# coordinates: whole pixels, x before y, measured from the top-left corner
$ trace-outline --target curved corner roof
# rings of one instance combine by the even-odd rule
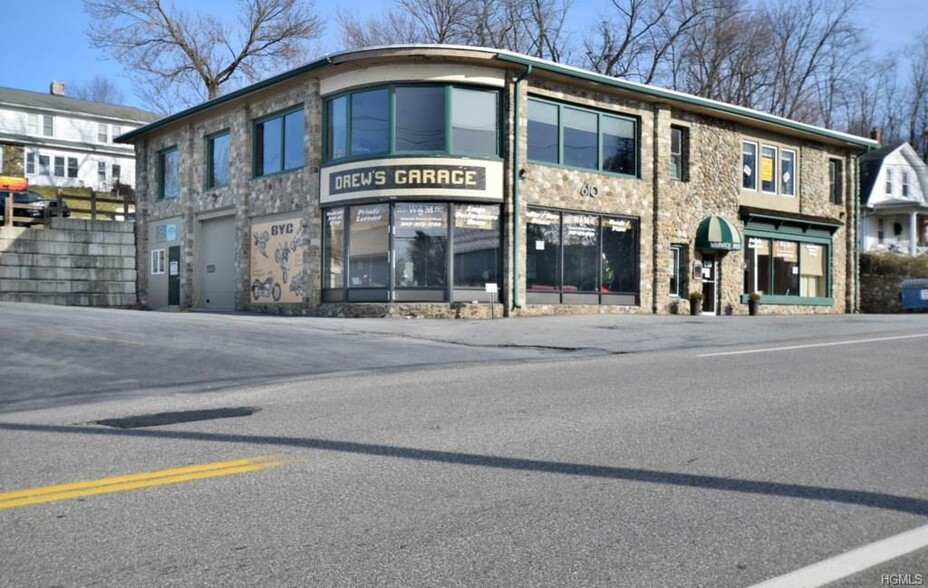
[[[504,50],[455,45],[392,45],[349,50],[330,54],[317,60],[167,117],[117,137],[118,142],[129,142],[179,120],[327,66],[336,66],[366,59],[379,60],[418,57],[453,57],[497,62],[498,67],[518,67],[564,77],[578,82],[598,85],[635,95],[644,100],[672,104],[684,110],[705,114],[732,121],[855,148],[864,151],[877,148],[881,144],[871,139],[818,127],[751,109],[675,91],[633,82],[546,60]]]

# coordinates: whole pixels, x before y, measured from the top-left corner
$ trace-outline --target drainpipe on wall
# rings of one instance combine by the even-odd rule
[[[512,169],[513,195],[513,249],[512,254],[513,276],[511,308],[520,308],[519,299],[519,290],[520,274],[519,269],[520,241],[519,237],[520,223],[520,180],[519,176],[520,170],[520,115],[521,91],[522,83],[532,72],[533,66],[528,64],[525,71],[516,79],[515,86],[514,109]]]
[[[860,227],[860,192],[861,188],[860,183],[861,176],[860,169],[859,154],[855,160],[855,181],[853,215],[853,223],[855,240],[853,240],[854,252],[853,260],[854,282],[854,290],[852,304],[849,314],[859,314],[861,309],[861,286],[860,265],[859,261],[861,244]],[[868,146],[867,150],[868,154],[873,149]]]

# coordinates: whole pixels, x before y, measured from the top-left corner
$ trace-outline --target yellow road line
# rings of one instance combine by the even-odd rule
[[[128,490],[256,471],[280,465],[286,462],[280,459],[266,456],[234,460],[105,478],[101,479],[12,491],[0,494],[0,510],[10,508]]]

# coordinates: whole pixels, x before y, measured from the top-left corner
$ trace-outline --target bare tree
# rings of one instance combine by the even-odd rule
[[[907,53],[909,57],[909,90],[906,94],[907,112],[905,112],[907,127],[907,139],[918,152],[923,159],[928,159],[928,39],[924,36],[926,31],[918,36],[918,41],[911,45]]]
[[[571,0],[394,0],[394,6],[378,17],[364,20],[342,11],[338,13],[345,48],[404,43],[455,44],[505,49],[558,61],[569,51],[562,32]]]
[[[342,43],[345,48],[358,48],[389,45],[394,44],[417,44],[426,42],[424,35],[417,26],[416,22],[406,12],[398,10],[389,10],[384,14],[362,20],[356,15],[347,11],[339,9],[336,16],[341,28]]]
[[[124,93],[114,82],[102,75],[96,75],[88,82],[84,84],[72,82],[69,85],[73,97],[96,102],[115,104],[122,104],[125,100]]]
[[[769,82],[766,62],[770,44],[770,33],[754,10],[742,0],[715,0],[708,7],[704,18],[693,27],[682,34],[678,42],[674,44],[674,67],[673,88],[708,98],[747,107],[754,107],[768,90]]]
[[[612,12],[602,16],[595,36],[587,38],[584,42],[585,53],[588,67],[599,73],[612,76],[626,78],[648,84],[665,82],[673,77],[675,66],[674,60],[677,53],[674,48],[687,34],[698,28],[710,12],[711,4],[697,0],[611,0]]]
[[[136,75],[141,83],[148,86],[154,96],[174,95],[189,104],[219,96],[225,88],[255,81],[271,73],[296,64],[306,57],[305,43],[320,36],[323,26],[306,0],[238,0],[239,16],[234,24],[220,16],[191,13],[161,0],[84,0],[84,8],[91,21],[87,31],[92,46],[106,51],[117,61]]]

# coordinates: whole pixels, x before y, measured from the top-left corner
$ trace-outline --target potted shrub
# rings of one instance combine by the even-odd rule
[[[748,299],[749,315],[754,317],[757,313],[758,305],[761,299],[761,294],[756,292],[748,293]]]
[[[688,296],[690,303],[690,315],[697,315],[701,313],[702,309],[702,302],[704,297],[702,291],[691,291]]]

